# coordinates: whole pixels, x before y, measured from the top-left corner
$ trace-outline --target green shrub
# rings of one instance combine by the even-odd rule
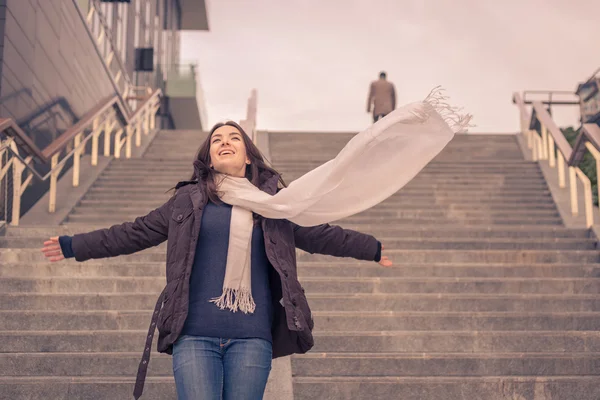
[[[583,173],[590,179],[592,186],[592,191],[593,201],[595,205],[598,205],[597,176],[596,163],[594,157],[590,153],[586,151],[582,161],[579,166]],[[562,131],[570,145],[573,146],[577,137],[579,134],[579,129],[576,130],[572,127],[565,128],[561,128]]]

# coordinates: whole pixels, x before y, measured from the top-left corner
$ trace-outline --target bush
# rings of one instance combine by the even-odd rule
[[[593,203],[598,206],[597,172],[596,167],[596,163],[594,157],[590,153],[586,151],[582,161],[579,166],[583,173],[589,178],[592,185],[592,189]],[[561,128],[562,131],[570,145],[573,146],[577,137],[579,134],[579,129],[576,130],[572,127],[565,128]]]

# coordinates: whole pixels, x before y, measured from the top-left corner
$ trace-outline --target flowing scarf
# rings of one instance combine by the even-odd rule
[[[225,277],[221,296],[210,300],[220,308],[252,314],[255,309],[251,288],[251,244],[253,224],[252,212],[271,219],[287,219],[301,226],[312,226],[327,223],[351,216],[375,206],[395,193],[416,176],[450,141],[455,133],[464,132],[470,125],[471,115],[461,115],[458,110],[448,104],[442,90],[436,86],[424,101],[407,104],[395,110],[352,138],[335,158],[307,173],[273,195],[263,192],[246,179],[222,174],[217,175],[218,194],[222,201],[233,206],[232,211]]]

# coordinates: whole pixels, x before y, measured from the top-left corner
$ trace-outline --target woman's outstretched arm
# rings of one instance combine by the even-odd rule
[[[362,260],[375,261],[386,267],[392,265],[391,261],[387,257],[382,255],[383,246],[376,238],[371,235],[366,234],[352,230],[344,229],[339,226],[324,224],[311,227],[303,227],[292,223],[294,231],[296,246],[301,249],[310,253],[316,253],[330,255],[340,257],[350,257]]]
[[[73,255],[77,261],[83,261],[100,258],[112,257],[134,253],[157,245],[167,240],[169,223],[174,195],[167,203],[144,216],[136,218],[134,222],[128,222],[108,228],[81,234],[77,234],[72,237],[62,237],[59,244],[59,237],[52,238],[44,243],[42,251],[50,261],[58,261]]]

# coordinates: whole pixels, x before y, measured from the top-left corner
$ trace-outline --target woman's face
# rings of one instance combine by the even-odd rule
[[[246,165],[251,163],[247,157],[245,144],[242,135],[238,129],[232,126],[224,125],[213,132],[210,143],[210,166],[219,172],[229,175],[239,177],[245,177]]]

